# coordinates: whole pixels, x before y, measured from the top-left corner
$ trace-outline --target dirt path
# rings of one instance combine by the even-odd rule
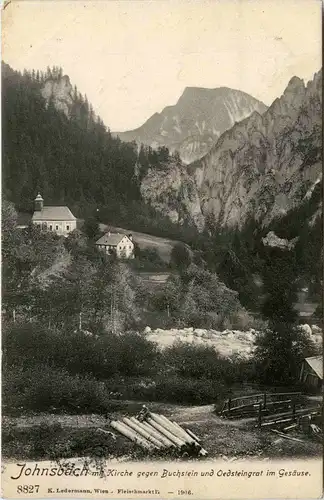
[[[16,425],[21,428],[31,427],[36,425],[49,424],[59,424],[63,427],[82,428],[104,427],[109,425],[110,417],[97,414],[75,415],[71,415],[48,413],[49,414],[31,415],[24,415],[17,417],[3,417],[3,425],[9,424]],[[147,405],[154,411],[164,413],[178,422],[190,422],[205,421],[215,417],[213,411],[214,405],[194,406],[188,406],[168,405],[167,412],[164,411],[166,405],[153,405]],[[127,404],[132,405],[131,401]]]

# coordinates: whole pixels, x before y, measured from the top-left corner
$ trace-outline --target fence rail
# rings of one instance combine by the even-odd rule
[[[266,412],[274,411],[281,408],[284,409],[289,408],[293,405],[298,405],[302,395],[303,394],[300,392],[272,393],[264,393],[260,393],[234,398],[229,398],[224,404],[220,415],[230,418],[244,416],[248,414],[256,414],[259,412],[259,408]]]

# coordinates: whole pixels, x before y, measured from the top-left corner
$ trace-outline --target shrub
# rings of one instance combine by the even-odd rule
[[[140,249],[137,244],[137,246],[135,255],[135,259],[129,262],[129,264],[133,269],[137,270],[156,271],[160,270],[164,270],[168,268],[168,264],[163,260],[158,252],[155,248],[144,248]]]
[[[22,366],[26,369],[43,364],[65,370],[74,375],[83,375],[90,374],[98,378],[105,379],[119,373],[126,375],[140,375],[147,374],[154,366],[158,353],[156,345],[146,340],[144,336],[133,332],[121,334],[106,334],[101,336],[87,335],[83,332],[51,329],[35,323],[17,324],[5,329],[3,337],[4,363],[5,366],[17,365]]]
[[[191,262],[191,254],[188,248],[185,244],[179,242],[174,245],[171,251],[170,260],[171,258],[171,264],[176,268],[180,270],[186,269],[189,266]]]
[[[118,361],[118,372],[125,375],[144,375],[150,373],[156,362],[158,357],[158,350],[155,344],[149,341],[141,334],[133,332],[128,332],[116,337],[116,341],[115,345],[116,349],[114,353]]]
[[[16,366],[6,370],[5,376],[3,378],[3,404],[6,412],[12,409],[22,408],[26,410],[41,411],[52,411],[56,409],[64,410],[75,413],[84,412],[101,412],[110,410],[113,406],[108,394],[104,383],[90,377],[73,376],[64,370],[60,369],[54,369],[45,365],[42,365],[27,369],[23,369]]]
[[[201,378],[198,380],[179,377],[168,378],[159,380],[156,384],[155,391],[155,400],[173,403],[194,404],[204,404],[213,403],[224,396],[225,390],[224,386],[219,382]]]
[[[173,368],[174,372],[183,377],[212,379],[219,380],[223,379],[230,362],[218,354],[212,346],[200,346],[183,343],[176,343],[165,350],[163,354],[165,362],[165,365]]]

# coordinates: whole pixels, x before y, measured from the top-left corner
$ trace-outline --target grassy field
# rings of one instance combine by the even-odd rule
[[[136,414],[141,408],[142,402],[122,401],[120,409],[108,415],[74,415],[54,414],[24,415],[17,417],[3,417],[2,432],[2,453],[5,460],[21,459],[26,460],[51,460],[76,457],[86,457],[125,460],[144,459],[145,453],[122,436],[117,434],[115,439],[111,436],[100,431],[100,429],[113,431],[108,423],[113,419]],[[184,406],[149,402],[148,406],[151,411],[162,413],[197,434],[203,440],[203,445],[208,452],[208,459],[230,459],[247,457],[264,458],[279,458],[321,456],[322,450],[321,444],[306,439],[302,442],[289,441],[268,431],[255,430],[255,419],[235,420],[226,420],[215,414],[213,405],[195,406]]]

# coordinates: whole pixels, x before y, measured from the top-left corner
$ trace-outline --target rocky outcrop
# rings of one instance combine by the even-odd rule
[[[311,197],[313,191],[321,181],[322,133],[322,71],[319,71],[307,85],[297,77],[292,78],[282,96],[274,101],[268,110],[262,115],[255,111],[247,118],[236,124],[229,130],[223,133],[217,142],[202,159],[189,165],[185,172],[182,166],[180,172],[173,170],[170,176],[156,172],[144,180],[146,197],[150,189],[150,179],[155,178],[151,191],[151,200],[160,198],[161,204],[156,207],[167,214],[167,197],[163,200],[164,195],[171,189],[177,178],[177,205],[173,207],[172,217],[175,221],[180,215],[177,209],[185,201],[185,197],[181,197],[183,191],[180,184],[191,186],[190,199],[195,201],[192,206],[192,220],[199,216],[211,218],[221,226],[236,226],[240,228],[252,217],[267,226],[274,218],[285,214],[291,209],[298,207],[304,201]],[[187,211],[191,210],[190,204],[186,203]]]
[[[64,76],[60,78],[48,79],[41,90],[41,94],[48,104],[51,99],[57,110],[62,111],[68,117],[70,117],[70,112],[73,104],[72,91],[72,86],[70,80],[68,76]]]
[[[298,237],[294,238],[291,240],[280,238],[272,231],[270,231],[266,236],[265,238],[262,238],[262,241],[263,245],[271,247],[278,248],[282,250],[290,250],[295,247],[296,242],[298,241]]]
[[[214,89],[187,87],[175,106],[168,106],[160,113],[156,113],[139,128],[131,131],[116,133],[124,141],[134,141],[156,148],[160,146],[167,146],[171,152],[178,151],[183,162],[189,163],[205,155],[223,132],[231,127],[237,122],[249,116],[254,110],[262,114],[267,108],[262,102],[243,92],[223,87]]]
[[[169,217],[173,222],[182,224],[186,219],[192,221],[200,231],[204,226],[204,218],[201,212],[200,203],[194,179],[188,175],[185,166],[174,163],[166,164],[164,170],[149,169],[141,184],[141,194],[143,199],[164,215]]]

